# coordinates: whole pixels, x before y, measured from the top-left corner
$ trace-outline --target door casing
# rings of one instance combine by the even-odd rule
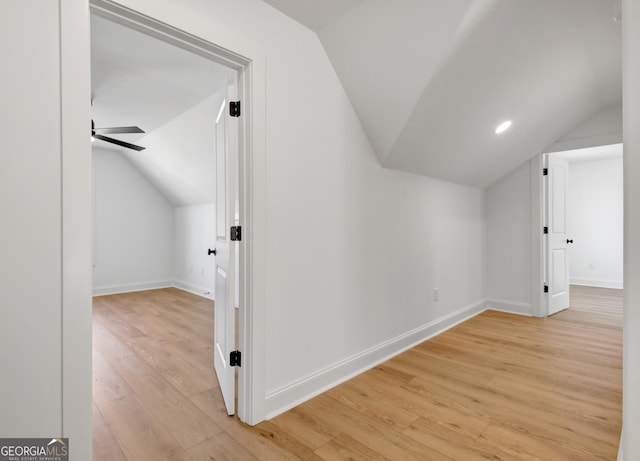
[[[110,0],[90,0],[91,13],[141,32],[204,57],[236,71],[238,76],[237,89],[238,99],[242,101],[242,113],[238,125],[238,185],[239,219],[243,227],[243,238],[239,245],[239,277],[237,281],[239,285],[239,311],[238,346],[241,351],[253,351],[254,330],[253,325],[254,311],[253,307],[252,246],[252,223],[253,209],[251,183],[253,165],[251,148],[252,126],[250,122],[252,113],[252,60],[167,24],[118,4]],[[243,366],[238,368],[238,413],[240,420],[249,424],[255,424],[262,420],[260,404],[255,405],[256,393],[252,379],[255,375],[252,371],[255,361],[249,352],[243,355]]]

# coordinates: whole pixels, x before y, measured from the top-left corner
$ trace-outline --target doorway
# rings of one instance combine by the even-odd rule
[[[237,213],[238,221],[245,224],[244,232],[245,240],[233,243],[237,246],[238,270],[234,274],[238,280],[238,290],[239,322],[237,343],[242,351],[251,342],[247,333],[251,324],[251,309],[250,298],[246,295],[250,290],[250,282],[243,274],[250,272],[250,245],[246,237],[249,230],[247,217],[250,213],[251,205],[250,198],[246,191],[246,172],[250,167],[250,156],[247,149],[249,132],[248,125],[245,121],[250,110],[250,98],[243,99],[248,95],[250,76],[249,61],[228,51],[140,14],[107,1],[93,1],[91,7],[92,14],[99,18],[127,28],[186,51],[199,58],[204,58],[219,66],[223,66],[229,71],[227,75],[233,75],[237,100],[243,101],[243,118],[237,118],[237,151],[236,157],[237,169],[233,177],[237,177],[237,186],[227,198],[238,207],[231,210]],[[238,369],[238,415],[241,420],[250,422],[251,395],[246,390],[245,368]],[[148,143],[166,147],[167,137],[153,134],[134,141],[141,145]],[[161,183],[162,174],[153,176],[153,166],[147,170],[151,182]],[[143,170],[142,160],[130,153],[130,162]],[[186,195],[179,193],[169,193],[179,205]],[[212,244],[208,243],[200,249],[205,256],[210,256],[207,250]],[[152,69],[145,76],[151,83],[155,74]],[[151,119],[159,113],[159,106],[152,109]],[[204,270],[196,265],[195,272],[205,276]],[[232,309],[235,309],[232,296],[226,296]],[[182,66],[173,66],[172,71],[177,72],[184,70]],[[166,169],[156,166],[155,172],[167,173]],[[183,101],[179,96],[171,101],[178,105]],[[215,170],[208,170],[209,178],[215,178]],[[196,168],[201,174],[207,175],[206,168]],[[161,64],[164,56],[158,55],[156,63]],[[233,321],[236,317],[235,312],[227,317]],[[213,122],[209,128],[213,138],[214,129]],[[169,123],[157,123],[164,129]],[[96,109],[99,95],[94,95]],[[187,192],[196,195],[198,191],[188,190]],[[228,85],[228,79],[223,86],[226,91]],[[187,151],[182,145],[181,155]],[[126,125],[133,122],[117,123],[119,125]],[[217,308],[223,307],[219,300]],[[117,122],[106,122],[110,126]],[[116,61],[113,66],[118,70]],[[235,256],[237,252],[228,252]],[[176,283],[180,288],[186,288]]]
[[[544,159],[543,194],[542,206],[543,232],[541,257],[546,294],[544,315],[551,315],[570,306],[570,286],[581,286],[611,289],[623,289],[623,179],[622,144],[610,145],[546,154]]]

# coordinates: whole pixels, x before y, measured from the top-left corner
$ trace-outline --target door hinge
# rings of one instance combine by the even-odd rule
[[[548,174],[548,168],[543,168],[543,176],[547,176]]]
[[[241,102],[239,101],[230,101],[230,106],[229,104],[230,110],[230,116],[233,117],[240,117],[241,113]]]
[[[544,293],[548,293],[549,292],[549,288],[547,284],[545,284],[543,289]]]
[[[233,241],[241,241],[242,234],[241,227],[242,226],[232,226],[230,230],[230,240]]]
[[[543,228],[543,232],[544,234],[548,234],[549,232],[549,230],[547,226],[544,226]]]
[[[241,352],[237,350],[235,351],[231,351],[230,354],[230,366],[235,367],[235,366],[240,367],[241,367]]]

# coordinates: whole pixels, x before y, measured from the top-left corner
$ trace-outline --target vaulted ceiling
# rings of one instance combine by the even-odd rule
[[[600,114],[618,121],[621,104],[621,23],[614,21],[615,0],[264,0],[317,33],[383,167],[391,168],[482,188],[568,134],[588,137]],[[92,16],[92,84],[93,116],[97,126],[138,125],[148,133],[145,138],[126,134],[122,139],[149,147],[140,153],[120,149],[175,206],[213,201],[214,190],[207,174],[215,168],[213,156],[203,155],[207,148],[194,138],[199,126],[188,122],[208,113],[214,121],[219,100],[212,96],[225,86],[229,71],[210,61],[101,18]],[[514,121],[511,128],[499,136],[493,132],[498,124],[507,119]]]
[[[138,152],[101,141],[95,141],[94,147],[121,152],[173,205],[180,206],[214,202],[216,186],[212,180],[215,170],[213,138],[206,135],[214,124],[226,88],[230,70],[212,61],[108,20],[92,15],[91,20],[92,80],[92,116],[97,127],[126,126],[138,126],[145,131],[145,135],[108,135],[114,138],[144,146],[146,150]]]
[[[381,164],[386,167],[429,176],[478,187],[486,186],[598,113],[621,105],[621,30],[619,21],[614,21],[617,0],[393,0],[323,0],[264,0],[288,15],[316,31],[357,113]],[[494,129],[504,120],[513,120],[512,128],[500,135],[495,134]]]

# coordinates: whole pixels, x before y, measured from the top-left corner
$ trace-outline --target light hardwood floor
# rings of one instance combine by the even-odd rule
[[[94,412],[93,429],[94,461],[329,460],[616,460],[621,420],[621,351],[622,291],[572,286],[572,308],[544,320],[491,311],[486,312],[321,395],[276,418],[252,428],[226,415],[212,367],[213,302],[175,289],[167,289],[94,298],[94,388]]]

